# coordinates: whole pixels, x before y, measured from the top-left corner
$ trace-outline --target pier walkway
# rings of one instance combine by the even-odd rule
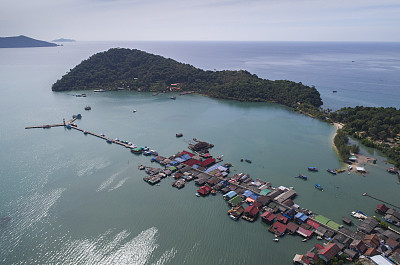
[[[117,139],[112,139],[105,136],[101,134],[98,134],[93,132],[87,131],[76,126],[70,126],[70,128],[81,132],[87,135],[91,135],[101,139],[105,140],[110,143],[114,143],[122,146],[126,148],[132,148],[132,146]],[[34,126],[26,127],[25,129],[45,128],[58,127],[70,125],[78,118],[74,118],[67,122],[64,121],[63,124],[44,125],[40,126]],[[331,230],[344,236],[348,238],[355,239],[351,236],[333,228],[326,225],[318,221],[311,217],[310,217],[313,221],[317,223],[321,226],[327,229]],[[230,183],[239,188],[251,190],[254,193],[260,196],[262,195],[259,192],[254,190],[249,187],[244,186],[237,183]],[[192,167],[193,170],[203,174],[209,175],[207,176],[211,177],[215,177],[224,182],[226,179],[222,177],[218,177],[203,171],[197,169]],[[278,205],[286,209],[290,209],[291,207],[285,205],[273,199],[272,201]],[[369,195],[365,193],[365,195],[378,200],[380,200]],[[388,202],[387,204],[394,206]]]

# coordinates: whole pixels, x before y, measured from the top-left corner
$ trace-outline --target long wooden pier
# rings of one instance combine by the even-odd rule
[[[31,129],[42,128],[44,129],[54,127],[60,127],[65,126],[74,122],[77,118],[74,118],[72,119],[67,122],[65,122],[61,124],[56,124],[48,125],[50,124],[45,125],[35,126],[30,126],[24,128],[26,129]]]
[[[363,196],[369,197],[376,200],[384,203],[394,207],[400,209],[400,207],[385,201],[375,197],[366,193],[363,193]]]
[[[72,125],[77,119],[76,117],[66,122],[65,121],[61,124],[43,125],[37,126],[33,126],[25,127],[25,129],[32,129],[43,128],[43,129],[55,127],[67,127],[68,129],[72,129],[83,132],[86,136],[88,134],[99,138],[107,141],[110,143],[114,143],[122,146],[127,148],[131,148],[132,146],[125,143],[117,139],[112,139],[107,137],[103,135],[88,131],[85,130],[76,126]]]

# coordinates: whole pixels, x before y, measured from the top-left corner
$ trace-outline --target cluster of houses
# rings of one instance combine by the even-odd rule
[[[400,233],[392,229],[385,229],[381,227],[378,218],[371,217],[367,217],[358,225],[356,233],[346,228],[339,228],[337,233],[333,237],[327,238],[330,243],[322,246],[317,244],[309,251],[303,255],[297,254],[293,260],[295,264],[314,264],[320,258],[326,262],[330,261],[335,255],[344,254],[348,259],[353,260],[358,259],[359,264],[372,265],[378,264],[387,265],[400,264]],[[387,221],[387,211],[391,215],[395,216],[399,213],[391,207],[391,210],[383,204],[376,206],[376,212],[384,216]]]
[[[304,242],[315,235],[318,240],[326,239],[328,244],[317,244],[304,255],[296,255],[293,261],[297,264],[314,264],[319,258],[328,263],[333,257],[343,253],[350,261],[358,258],[380,256],[386,259],[399,260],[399,243],[400,235],[392,231],[380,228],[377,220],[369,216],[359,225],[357,233],[321,215],[316,215],[294,203],[293,199],[297,195],[295,189],[282,186],[274,188],[271,183],[258,179],[252,179],[248,174],[240,173],[228,177],[230,170],[228,164],[222,165],[208,153],[194,153],[183,151],[167,158],[160,156],[153,157],[152,161],[159,163],[165,168],[146,168],[146,173],[150,176],[144,177],[145,181],[153,184],[170,175],[175,179],[172,185],[181,189],[186,183],[192,180],[199,186],[196,196],[207,196],[211,194],[221,193],[223,198],[231,208],[228,212],[228,216],[234,220],[242,219],[252,222],[259,218],[267,226],[269,231],[275,235],[275,240],[286,235],[300,235]],[[396,222],[399,213],[394,210],[379,206],[379,210],[389,219]],[[345,223],[352,224],[347,218]]]
[[[400,212],[393,208],[388,208],[385,204],[381,204],[376,207],[376,212],[384,216],[383,219],[387,222],[396,226],[400,227]]]

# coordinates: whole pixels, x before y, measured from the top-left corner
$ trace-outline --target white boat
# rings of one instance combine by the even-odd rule
[[[275,242],[279,242],[279,240],[276,236],[275,238],[273,238],[274,243]]]
[[[105,90],[103,89],[98,89],[94,90],[94,92],[105,92]]]
[[[355,217],[353,218],[362,219],[366,219],[367,217],[366,215],[359,211],[355,212],[354,210],[351,214],[351,216]]]

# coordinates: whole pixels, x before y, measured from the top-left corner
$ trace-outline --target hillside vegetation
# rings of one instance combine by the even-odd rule
[[[303,104],[317,109],[323,104],[319,92],[313,87],[285,80],[274,81],[262,79],[257,76],[246,71],[207,71],[160,56],[133,49],[114,48],[107,51],[95,54],[72,69],[52,86],[52,91],[60,91],[98,89],[114,90],[118,88],[123,88],[131,90],[160,92],[167,90],[185,91],[194,91],[211,97],[244,101],[273,101],[291,107],[296,107]],[[172,89],[170,84],[177,84]]]

